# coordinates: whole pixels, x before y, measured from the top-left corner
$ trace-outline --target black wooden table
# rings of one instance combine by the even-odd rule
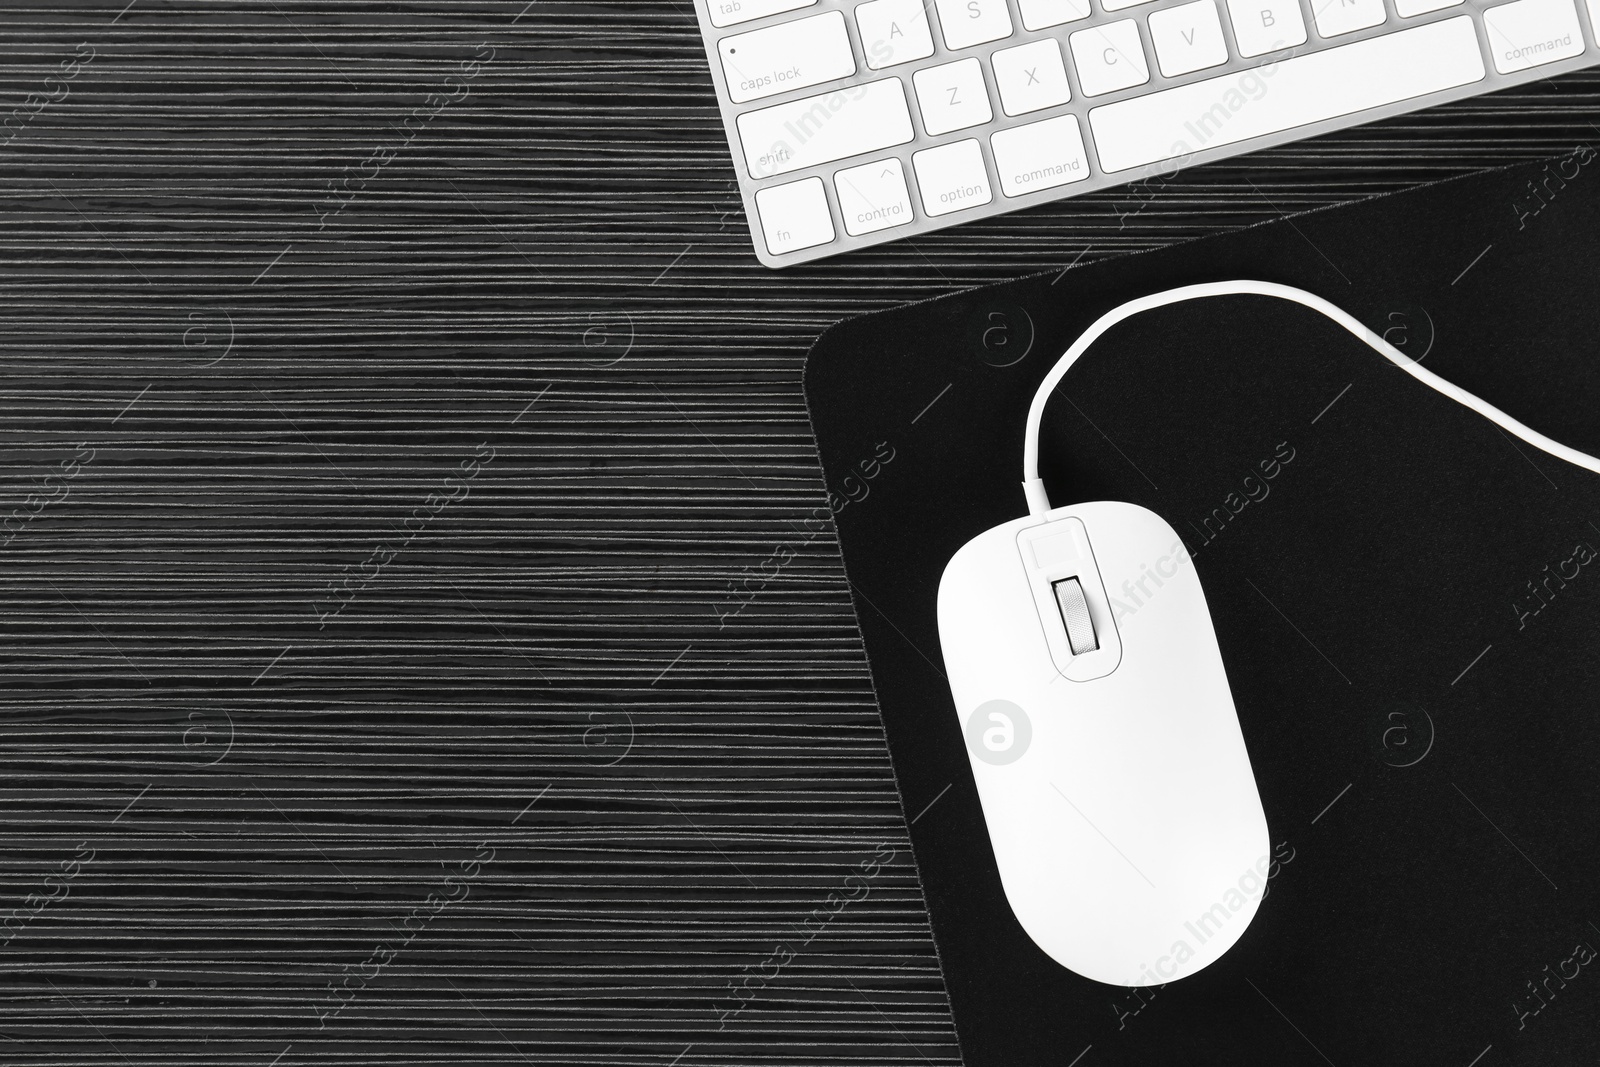
[[[826,324],[856,313],[1033,271],[1066,267],[1498,163],[1553,154],[1595,137],[1597,75],[1582,75],[1184,174],[1159,190],[1086,197],[780,274],[754,260],[689,3],[8,1],[0,5],[0,683],[0,1060],[7,1064],[933,1064],[959,1059],[905,827],[938,798],[897,796],[835,542],[806,521],[826,500],[799,388],[805,350]]]

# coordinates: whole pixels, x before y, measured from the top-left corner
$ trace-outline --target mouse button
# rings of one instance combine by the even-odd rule
[[[1087,555],[1087,540],[1083,526],[1077,519],[1062,522],[1068,529],[1033,537],[1029,540],[1028,546],[1032,553],[1034,566],[1041,569],[1052,569],[1064,564],[1071,565],[1083,562]]]
[[[1122,649],[1098,563],[1084,523],[1077,515],[1061,515],[1020,529],[1016,536],[1017,552],[1053,666],[1061,678],[1076,682],[1090,681],[1111,675],[1121,662]]]

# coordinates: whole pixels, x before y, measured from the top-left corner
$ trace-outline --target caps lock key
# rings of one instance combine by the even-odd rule
[[[718,46],[730,98],[734,103],[742,103],[851,76],[857,71],[842,12],[829,12],[721,39]]]

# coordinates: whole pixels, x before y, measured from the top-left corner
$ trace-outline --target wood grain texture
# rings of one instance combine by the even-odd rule
[[[959,1058],[906,831],[932,797],[898,799],[835,541],[799,386],[804,353],[820,330],[840,317],[1006,277],[1094,260],[1497,163],[1552,154],[1592,137],[1599,76],[1590,73],[1188,173],[1149,196],[1096,195],[780,274],[754,260],[688,3],[7,2],[0,6],[0,672],[0,1057],[6,1064],[946,1064]]]

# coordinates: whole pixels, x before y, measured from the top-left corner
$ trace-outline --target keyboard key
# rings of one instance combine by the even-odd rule
[[[914,133],[903,86],[899,78],[891,78],[780,104],[739,115],[736,123],[749,174],[755,178],[770,177],[912,141]]]
[[[1014,31],[1005,0],[935,0],[946,47],[952,51],[1009,37]]]
[[[1215,0],[1196,0],[1191,3],[1154,12],[1147,18],[1159,68],[1165,77],[1175,77],[1227,62],[1229,57]]]
[[[818,0],[708,0],[711,23],[714,27],[721,28],[750,21],[770,15],[812,6]]]
[[[840,171],[833,176],[845,228],[848,234],[857,236],[912,222],[914,215],[901,161],[895,157],[878,162]]]
[[[975,57],[917,71],[913,78],[926,132],[934,136],[989,122],[993,117],[980,63]]]
[[[1253,69],[1208,79],[1097,107],[1088,116],[1101,167],[1111,173],[1265,135],[1482,80],[1485,70],[1472,17],[1460,16],[1277,62],[1269,75]]]
[[[1250,58],[1306,43],[1307,33],[1298,0],[1228,0],[1229,13],[1238,52],[1241,57]]]
[[[925,213],[930,216],[940,216],[964,209],[988,204],[993,198],[979,142],[974,138],[915,153],[912,157]]]
[[[1483,19],[1491,53],[1497,71],[1506,74],[1576,56],[1584,51],[1584,38],[1572,0],[1518,0],[1484,10]]]
[[[1465,0],[1395,0],[1396,13],[1402,17],[1412,17],[1453,6],[1461,4]]]
[[[997,51],[990,58],[1003,109],[1007,115],[1015,116],[1059,105],[1070,100],[1071,95],[1060,47],[1054,38],[1046,38],[1018,47]]]
[[[932,56],[935,50],[927,12],[920,0],[870,0],[855,7],[855,15],[868,68],[877,70]]]
[[[1086,18],[1091,14],[1089,0],[1018,0],[1023,25],[1027,30],[1034,31]]]
[[[762,229],[769,250],[774,256],[832,242],[836,236],[829,210],[823,182],[820,178],[814,177],[791,183],[757,190],[755,198]]]
[[[1002,191],[1009,198],[1086,179],[1091,175],[1076,115],[1067,114],[1027,125],[1000,131],[992,135],[991,144]]]
[[[834,11],[724,38],[718,44],[730,97],[737,104],[854,75],[856,66],[842,13]]]
[[[1091,97],[1145,83],[1149,77],[1137,24],[1133,19],[1127,19],[1076,32],[1069,37],[1073,59],[1084,95]]]
[[[1319,35],[1326,39],[1382,24],[1387,19],[1383,0],[1312,0],[1314,17]]]

